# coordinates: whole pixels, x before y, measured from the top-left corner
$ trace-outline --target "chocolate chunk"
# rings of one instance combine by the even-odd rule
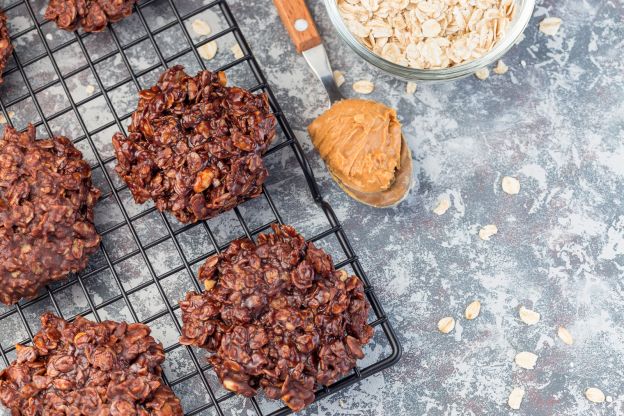
[[[6,304],[16,303],[22,298],[33,298],[42,287],[51,282],[63,279],[71,272],[78,272],[86,267],[89,255],[98,250],[100,240],[93,223],[93,208],[101,193],[92,184],[90,167],[69,139],[61,136],[43,140],[35,140],[35,128],[31,125],[22,133],[6,125],[3,139],[0,143],[0,301]]]
[[[241,88],[226,86],[225,74],[202,71],[193,77],[186,74],[182,66],[175,66],[163,73],[155,86],[141,92],[137,110],[133,113],[127,138],[121,132],[114,135],[113,144],[118,161],[116,170],[127,184],[137,204],[152,199],[159,210],[172,212],[178,220],[184,223],[210,218],[260,194],[268,173],[261,157],[275,136],[276,119],[271,112],[266,94],[255,95]]]
[[[0,84],[4,82],[2,75],[8,59],[9,59],[13,51],[13,47],[11,41],[7,26],[7,18],[4,12],[0,11]]]
[[[131,14],[133,6],[138,0],[50,0],[47,8],[45,14],[46,19],[55,21],[58,27],[65,30],[72,31],[80,27],[86,32],[98,32],[103,31],[108,23],[113,23],[123,19]]]
[[[254,395],[258,387],[263,387],[266,395],[274,399],[280,398],[294,411],[299,411],[314,401],[315,383],[331,385],[355,367],[356,361],[364,356],[362,348],[372,338],[373,328],[366,323],[369,309],[361,280],[342,271],[335,270],[330,256],[312,243],[308,243],[290,226],[273,226],[274,234],[259,234],[257,244],[247,239],[234,241],[225,252],[220,255],[209,258],[199,271],[199,278],[204,281],[207,290],[201,293],[189,292],[181,303],[183,330],[180,340],[181,344],[198,346],[215,353],[208,358],[226,389],[249,397]]]
[[[41,318],[42,328],[34,337],[33,346],[17,345],[17,359],[8,367],[0,372],[0,402],[12,411],[13,416],[26,415],[99,415],[174,416],[183,414],[180,401],[161,378],[161,365],[165,359],[163,348],[150,334],[150,329],[144,324],[107,321],[95,323],[79,316],[72,322],[68,322],[47,312]]]

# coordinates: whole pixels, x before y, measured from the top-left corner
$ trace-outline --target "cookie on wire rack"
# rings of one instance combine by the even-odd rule
[[[109,22],[112,23],[119,21],[131,14],[133,7],[137,0],[50,0],[47,8],[45,14],[46,19],[55,21],[58,27],[65,30],[72,31],[81,28],[86,32],[99,32],[104,30]]]
[[[4,80],[2,76],[4,69],[8,60],[12,54],[13,48],[7,26],[7,18],[4,12],[0,10],[0,84],[2,84]]]
[[[94,415],[179,416],[183,415],[180,401],[162,379],[161,365],[165,359],[163,346],[150,335],[150,328],[143,324],[108,321],[96,323],[79,316],[71,323],[50,313],[46,313],[41,318],[41,329],[34,337],[32,346],[16,345],[17,359],[0,372],[0,403],[10,409],[13,415]]]
[[[308,242],[291,227],[273,225],[273,233],[259,235],[256,243],[247,239],[235,240],[224,253],[209,258],[199,271],[199,279],[203,281],[206,290],[201,293],[189,292],[180,304],[183,323],[181,344],[202,347],[213,353],[208,359],[226,389],[248,397],[255,395],[258,388],[262,388],[267,397],[282,400],[295,412],[314,402],[316,385],[332,385],[356,366],[356,360],[364,357],[362,347],[372,339],[373,329],[367,322],[369,309],[362,281],[343,270],[335,270],[330,256],[312,243]]]
[[[195,76],[187,75],[179,64],[163,73],[155,86],[140,92],[137,110],[133,113],[127,138],[123,133],[116,133],[112,140],[118,163],[115,170],[127,184],[136,202],[143,203],[151,199],[160,211],[169,211],[183,224],[213,217],[259,195],[268,173],[261,157],[275,136],[276,121],[265,94],[253,94],[242,88],[226,86],[226,75],[222,72],[201,71]]]
[[[61,136],[43,140],[35,140],[36,131],[32,124],[22,133],[9,126],[5,126],[4,136],[0,143],[0,303],[13,304],[24,298],[32,298],[47,284],[67,277],[70,272],[78,272],[86,267],[89,255],[98,250],[100,238],[93,223],[93,208],[101,193],[92,185],[91,168],[69,139]]]

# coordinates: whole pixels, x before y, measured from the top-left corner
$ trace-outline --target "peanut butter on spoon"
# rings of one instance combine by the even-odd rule
[[[411,174],[412,168],[410,151],[401,133],[401,126],[393,109],[374,101],[358,99],[346,99],[337,102],[309,125],[308,130],[313,142],[334,178],[344,191],[356,200],[375,207],[388,207],[398,204],[407,194],[411,185]]]

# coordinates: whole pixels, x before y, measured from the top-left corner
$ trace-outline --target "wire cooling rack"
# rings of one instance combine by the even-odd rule
[[[337,268],[344,268],[360,277],[364,281],[371,308],[370,322],[375,328],[375,337],[365,349],[366,356],[350,374],[331,386],[321,387],[317,393],[318,400],[392,365],[400,358],[401,348],[382,308],[333,210],[322,198],[310,167],[237,23],[225,0],[146,0],[138,3],[132,16],[96,34],[62,32],[42,17],[48,0],[6,0],[0,3],[9,19],[9,28],[15,51],[4,74],[5,82],[0,88],[0,108],[4,117],[1,121],[22,129],[30,122],[36,124],[39,136],[64,135],[72,138],[92,166],[94,182],[103,192],[96,208],[96,225],[103,239],[100,250],[92,256],[87,270],[50,286],[38,297],[10,307],[0,305],[0,370],[15,358],[15,343],[29,343],[39,327],[39,314],[48,309],[67,319],[82,315],[94,320],[115,319],[147,323],[165,347],[167,359],[163,367],[165,380],[181,398],[186,415],[237,414],[282,415],[290,412],[278,401],[268,400],[261,394],[256,398],[246,399],[224,390],[205,359],[205,351],[180,345],[177,341],[181,328],[178,302],[188,290],[202,290],[195,273],[206,258],[225,249],[234,238],[254,238],[275,223],[289,223],[333,256]],[[274,113],[279,121],[278,138],[264,157],[270,174],[261,196],[211,220],[183,226],[169,215],[160,213],[151,204],[137,205],[114,171],[115,161],[110,140],[115,131],[124,130],[137,101],[137,91],[152,85],[164,68],[182,63],[190,74],[205,68],[225,71],[231,84],[267,93]],[[204,61],[197,50],[209,42],[217,42],[219,51],[213,60]],[[196,18],[208,22],[213,32],[199,37],[191,27]],[[234,45],[239,45],[242,56],[233,54]]]

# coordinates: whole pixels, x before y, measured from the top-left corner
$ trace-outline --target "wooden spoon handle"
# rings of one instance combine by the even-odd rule
[[[307,6],[304,0],[273,0],[283,24],[286,28],[293,43],[299,53],[314,47],[322,43],[321,39]]]

